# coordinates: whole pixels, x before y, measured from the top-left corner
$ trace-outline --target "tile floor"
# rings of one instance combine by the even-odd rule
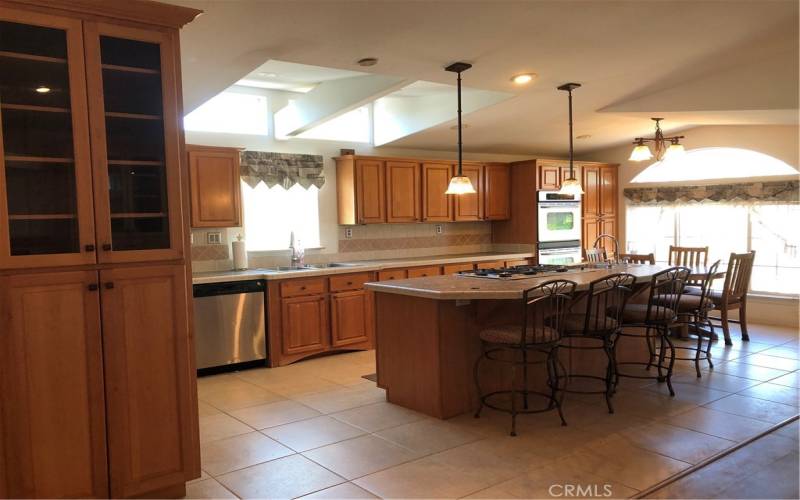
[[[553,495],[564,496],[570,487],[581,496],[629,497],[735,444],[751,437],[798,413],[800,349],[797,330],[753,325],[749,344],[740,342],[736,331],[734,347],[713,346],[715,370],[703,365],[702,377],[697,380],[691,362],[678,362],[674,379],[676,397],[670,398],[664,384],[625,378],[614,400],[616,414],[608,415],[602,398],[569,395],[564,407],[569,426],[562,428],[555,412],[519,417],[517,438],[508,437],[509,416],[486,410],[480,420],[466,414],[443,422],[386,402],[384,391],[361,377],[375,371],[374,352],[356,352],[315,359],[280,368],[254,370],[202,378],[198,382],[203,477],[187,485],[188,498],[290,498],[306,496],[313,498],[431,497],[444,498],[545,498]],[[773,438],[797,452],[797,436],[778,432]]]

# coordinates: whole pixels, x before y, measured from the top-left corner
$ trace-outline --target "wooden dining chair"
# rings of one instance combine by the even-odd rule
[[[740,254],[732,253],[730,255],[723,288],[722,290],[712,290],[710,296],[720,313],[720,317],[708,318],[720,321],[724,335],[726,345],[732,345],[729,330],[729,322],[739,323],[741,328],[741,337],[743,341],[749,341],[746,317],[746,308],[747,298],[755,255],[755,250],[747,253]],[[739,320],[729,319],[729,311],[739,309]]]
[[[606,252],[604,248],[589,248],[585,250],[586,254],[586,258],[588,262],[593,263],[601,263],[606,261],[607,257]]]
[[[668,265],[673,266],[685,266],[689,267],[708,266],[708,246],[702,247],[683,247],[670,245],[669,252]]]
[[[637,264],[644,264],[655,265],[655,258],[653,252],[648,254],[620,254],[619,259],[624,262],[626,261],[630,263]]]

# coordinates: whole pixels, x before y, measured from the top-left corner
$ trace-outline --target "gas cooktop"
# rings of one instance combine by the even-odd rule
[[[542,277],[567,272],[568,268],[566,266],[554,265],[525,265],[520,266],[484,269],[478,269],[471,271],[462,271],[458,273],[461,276],[496,279],[510,280],[527,279],[535,277]]]

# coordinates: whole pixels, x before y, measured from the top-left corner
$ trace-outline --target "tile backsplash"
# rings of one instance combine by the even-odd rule
[[[394,224],[351,226],[338,226],[338,249],[307,249],[305,259],[309,263],[316,263],[420,257],[438,255],[474,253],[496,251],[526,252],[532,250],[528,247],[500,248],[491,244],[491,222],[460,222],[435,224]],[[193,271],[198,272],[228,270],[233,267],[230,242],[242,232],[241,228],[222,229],[193,229],[192,253]],[[249,252],[249,267],[265,267],[289,264],[289,250],[263,252]],[[207,232],[221,232],[221,244],[207,244]],[[351,238],[346,237],[346,229],[351,230]],[[437,226],[441,226],[441,233],[437,232]]]

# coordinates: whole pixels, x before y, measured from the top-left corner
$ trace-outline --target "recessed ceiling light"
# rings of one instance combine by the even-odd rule
[[[511,79],[512,82],[518,85],[523,85],[529,83],[535,79],[537,75],[534,73],[523,73],[513,76]]]
[[[44,86],[40,86],[35,89],[35,92],[43,94],[51,92],[51,89],[48,87]]]
[[[587,139],[592,137],[591,134],[584,134],[576,136],[576,139]]]
[[[376,65],[378,63],[378,59],[373,57],[368,57],[370,58],[363,58],[357,61],[357,64],[363,67],[368,67]]]

